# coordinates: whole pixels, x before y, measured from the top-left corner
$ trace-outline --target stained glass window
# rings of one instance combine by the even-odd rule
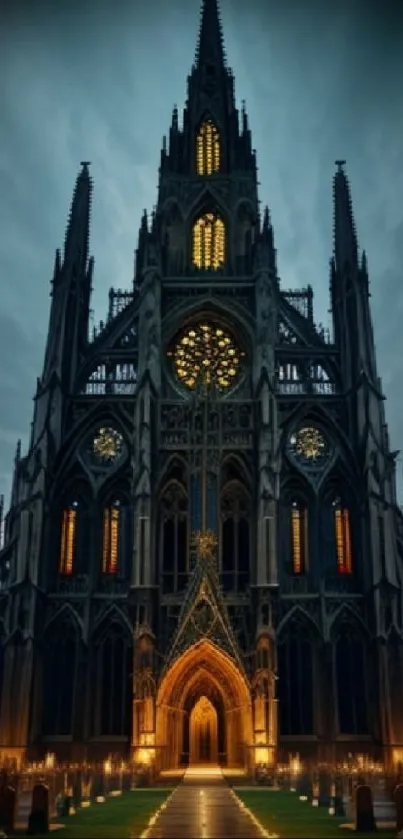
[[[104,574],[116,574],[118,570],[119,540],[120,520],[120,506],[119,502],[115,502],[115,504],[105,509],[103,517],[103,543],[102,570]]]
[[[349,510],[343,507],[338,499],[334,504],[335,539],[336,545],[337,569],[339,574],[352,574],[352,556],[351,543],[350,520]]]
[[[74,566],[76,547],[77,502],[73,502],[71,506],[64,510],[62,516],[61,540],[60,547],[59,573],[63,575],[72,575],[74,570]]]
[[[223,266],[225,261],[225,228],[224,223],[221,218],[212,213],[206,213],[197,219],[193,226],[192,251],[192,257],[193,265],[200,269],[206,269],[217,270]]]
[[[329,451],[329,446],[328,442],[320,430],[313,426],[303,426],[293,433],[290,437],[290,449],[294,457],[307,466],[313,467],[322,465],[323,461],[327,458]]]
[[[297,575],[306,573],[307,568],[308,525],[307,508],[299,502],[293,501],[291,507],[291,543],[292,565],[292,572]]]
[[[123,439],[121,434],[115,429],[111,427],[102,427],[97,432],[92,442],[92,453],[99,462],[105,464],[113,463],[121,454],[123,446]]]
[[[196,170],[198,175],[210,175],[220,170],[220,140],[218,132],[211,120],[207,120],[202,123],[196,138]]]
[[[214,386],[219,390],[227,390],[236,383],[241,367],[241,360],[244,354],[239,348],[234,339],[222,326],[205,321],[185,329],[176,340],[168,354],[173,360],[176,375],[179,381],[190,389],[194,389],[197,385]]]

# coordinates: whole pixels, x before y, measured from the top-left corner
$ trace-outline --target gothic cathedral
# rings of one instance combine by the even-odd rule
[[[50,750],[61,760],[103,760],[110,752],[153,765],[156,771],[206,761],[253,770],[299,753],[304,760],[333,763],[354,752],[389,762],[403,757],[403,520],[395,497],[395,452],[390,452],[381,383],[377,375],[366,258],[358,249],[349,186],[342,161],[337,163],[333,182],[334,248],[330,271],[332,336],[314,324],[312,289],[283,291],[277,271],[273,229],[268,209],[259,211],[256,159],[245,109],[236,110],[233,73],[227,66],[216,0],[204,0],[195,60],[191,70],[182,121],[174,109],[168,140],[162,145],[156,210],[141,220],[132,290],[110,290],[108,319],[88,335],[93,262],[88,253],[92,187],[88,163],[83,163],[74,190],[63,253],[56,251],[48,336],[43,370],[37,385],[31,437],[26,456],[17,448],[11,501],[1,558],[2,695],[0,721],[0,752],[37,759]]]

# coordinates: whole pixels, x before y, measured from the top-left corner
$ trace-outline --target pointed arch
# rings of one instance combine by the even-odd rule
[[[364,735],[369,733],[368,700],[370,688],[369,632],[361,618],[346,602],[337,610],[329,627],[332,642],[335,688],[334,692],[337,700],[337,712],[338,730],[340,734]]]
[[[132,509],[129,486],[124,482],[117,480],[108,486],[101,495],[99,507],[101,516],[100,529],[100,537],[97,541],[101,548],[101,555],[100,570],[102,575],[112,575],[124,580],[129,572],[129,564],[133,543],[133,522]]]
[[[202,176],[211,175],[220,171],[222,153],[220,136],[217,125],[209,115],[205,115],[199,124],[196,134],[196,146],[195,151],[196,173]]]
[[[45,624],[44,631],[46,634],[50,630],[53,624],[59,625],[65,622],[73,625],[81,641],[83,639],[84,627],[81,619],[71,604],[67,602],[62,605],[52,616],[51,614]]]
[[[328,574],[337,575],[352,575],[354,571],[354,552],[353,548],[354,540],[353,532],[354,510],[355,506],[349,484],[341,475],[332,473],[321,494],[320,501],[321,515],[320,530],[322,546],[325,557],[325,563]]]
[[[91,652],[89,674],[89,687],[93,711],[92,718],[92,736],[124,736],[129,738],[131,733],[133,658],[132,628],[127,618],[116,606],[112,605],[98,623],[91,639]]]
[[[317,650],[320,640],[320,634],[317,626],[313,619],[300,606],[295,606],[283,619],[280,625],[277,638],[278,642],[277,652],[278,668],[278,689],[280,720],[280,735],[312,735],[315,730],[315,712],[314,695],[315,673],[317,662]]]
[[[293,474],[283,484],[281,490],[279,515],[283,554],[285,558],[285,570],[287,574],[297,576],[304,575],[309,571],[310,549],[310,522],[313,504],[313,496],[311,487],[303,480]]]
[[[185,458],[180,453],[171,454],[167,459],[161,470],[158,480],[159,496],[171,479],[175,480],[181,485],[185,487],[188,481],[188,463]],[[180,412],[177,413],[171,412],[169,419],[169,428],[176,428],[176,422],[180,420]]]
[[[236,458],[227,459],[227,470],[223,469],[222,478],[223,482],[220,497],[220,573],[221,581],[224,591],[245,591],[250,581],[251,541],[251,519],[252,509],[251,496],[247,489],[243,480],[243,471],[240,464],[236,462]]]
[[[80,623],[74,611],[66,605],[47,624],[42,641],[42,730],[44,735],[51,736],[73,736],[74,730],[74,714],[76,698],[80,640]]]
[[[67,577],[88,573],[88,562],[90,538],[89,525],[89,512],[93,496],[90,484],[82,475],[80,471],[75,470],[61,492],[55,497],[51,527],[52,554],[57,556],[57,571],[60,576]]]
[[[166,483],[161,492],[159,506],[160,535],[159,546],[161,584],[164,593],[173,593],[183,590],[187,583],[189,568],[188,562],[189,554],[189,542],[190,536],[188,519],[189,505],[188,494],[183,484],[172,478]]]

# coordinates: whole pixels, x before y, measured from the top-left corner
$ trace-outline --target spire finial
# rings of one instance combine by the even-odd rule
[[[196,66],[200,67],[205,64],[210,65],[214,64],[223,67],[225,66],[225,55],[221,23],[218,5],[218,0],[202,0],[200,28],[195,60]]]
[[[334,252],[337,271],[344,271],[347,266],[351,269],[357,268],[358,264],[358,252],[357,239],[353,214],[350,186],[344,168],[346,164],[345,160],[335,160],[337,168],[333,182],[334,206]]]

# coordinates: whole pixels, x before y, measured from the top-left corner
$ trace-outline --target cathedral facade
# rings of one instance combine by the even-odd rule
[[[387,761],[403,759],[403,520],[395,497],[395,453],[390,451],[381,384],[377,375],[366,258],[358,249],[348,180],[342,162],[337,163],[333,181],[334,243],[330,274],[332,336],[314,324],[312,290],[282,291],[269,210],[259,210],[256,161],[246,111],[236,109],[233,76],[227,65],[216,0],[204,0],[197,48],[182,120],[176,111],[161,153],[157,207],[141,220],[132,290],[110,291],[108,319],[89,335],[93,259],[88,255],[92,184],[88,163],[83,163],[75,185],[63,252],[56,252],[49,327],[43,370],[38,380],[29,452],[17,448],[10,510],[5,519],[5,543],[1,553],[2,690],[0,720],[0,753],[37,759],[50,751],[65,760],[103,759],[113,752],[160,769],[207,761],[247,768],[287,759],[290,752],[315,762],[335,762],[354,752]]]

